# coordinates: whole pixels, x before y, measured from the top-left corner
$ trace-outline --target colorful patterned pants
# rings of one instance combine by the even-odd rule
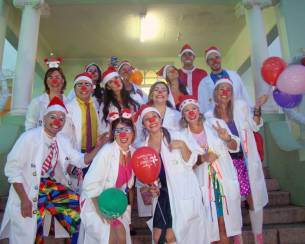
[[[249,179],[248,172],[244,159],[233,159],[233,163],[236,169],[237,173],[237,175],[240,187],[240,195],[242,196],[246,196],[250,194],[251,192],[250,184]]]
[[[79,195],[75,193],[69,189],[65,186],[55,181],[55,179],[49,178],[42,178],[40,183],[39,192],[38,203],[37,226],[37,231],[35,243],[38,244],[43,244],[43,229],[44,219],[47,213],[48,213],[55,217],[70,235],[78,232],[80,224],[80,216]]]

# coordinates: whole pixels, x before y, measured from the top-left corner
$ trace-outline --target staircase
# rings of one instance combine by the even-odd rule
[[[267,168],[264,168],[264,172],[269,196],[269,203],[264,210],[264,224],[263,231],[265,244],[305,244],[305,208],[292,205],[290,199],[290,193],[285,191],[281,191],[277,179],[271,179]],[[133,237],[134,244],[151,244],[151,233],[148,229],[145,222],[146,222],[148,218],[141,218],[137,217],[137,210],[135,206],[132,216],[132,225],[137,232],[137,235]],[[243,236],[244,244],[254,244],[254,240],[251,228],[250,220],[247,209],[242,208],[244,228],[243,226]]]
[[[264,210],[264,226],[263,231],[265,244],[305,244],[305,208],[292,205],[290,199],[290,193],[285,191],[281,191],[277,180],[270,178],[267,168],[264,168],[264,172],[269,196],[269,204]],[[137,212],[137,206],[135,206],[132,212],[132,226],[137,233],[136,235],[132,237],[133,244],[151,244],[151,234],[145,222],[150,218],[139,218]],[[244,244],[254,244],[254,239],[252,234],[250,221],[247,210],[244,208],[242,209],[243,215],[243,220],[244,224],[243,231],[243,236]],[[2,220],[3,213],[6,202],[6,198],[0,198],[0,220]],[[55,240],[52,238],[47,238],[46,243],[49,244],[61,244],[65,242],[62,240]],[[1,244],[8,243],[8,241],[0,241]]]

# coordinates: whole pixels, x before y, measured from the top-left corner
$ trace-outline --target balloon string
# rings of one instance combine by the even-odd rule
[[[160,204],[158,200],[157,203],[157,204],[159,208],[161,215],[165,225],[167,224],[162,210]]]
[[[157,204],[161,214],[163,220],[165,225],[167,224],[167,223],[164,216],[162,209],[158,200],[157,199]],[[158,181],[155,181],[153,184],[153,185],[158,186]],[[157,197],[157,196],[154,192],[153,197]]]

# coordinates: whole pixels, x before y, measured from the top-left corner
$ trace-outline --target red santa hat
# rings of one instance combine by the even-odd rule
[[[65,113],[65,114],[68,113],[68,112],[62,100],[56,96],[54,97],[53,97],[49,103],[49,104],[45,112],[45,114],[50,113],[48,112],[59,111]]]
[[[185,44],[181,49],[179,55],[180,56],[181,56],[186,52],[191,52],[195,57],[195,54],[192,48],[189,44]]]
[[[107,70],[102,74],[102,81],[101,83],[102,87],[105,87],[108,81],[115,77],[119,77],[119,75],[117,71],[113,66],[109,66]]]
[[[92,74],[89,72],[85,72],[78,74],[74,79],[74,85],[78,83],[80,81],[86,81],[90,83],[91,84],[93,84],[92,78]]]
[[[163,66],[158,72],[156,72],[157,75],[164,78],[165,79],[166,79],[167,69],[172,65],[167,65]]]
[[[189,95],[185,95],[181,97],[180,102],[179,110],[182,111],[185,107],[186,106],[190,104],[192,104],[198,107],[199,109],[199,104],[197,100],[194,96]]]
[[[138,110],[133,116],[133,118],[132,118],[134,123],[136,123],[139,119],[141,124],[143,120],[143,119],[146,113],[147,114],[149,112],[153,112],[157,113],[161,118],[161,115],[159,111],[154,107],[150,106],[146,104],[142,104]]]
[[[118,71],[120,71],[120,69],[125,65],[129,65],[132,69],[133,67],[129,61],[128,60],[124,60],[122,61],[121,61],[117,68]]]
[[[220,50],[216,47],[214,46],[213,46],[209,47],[209,48],[205,50],[205,59],[207,60],[209,55],[213,53],[215,53],[219,55],[220,57],[221,55]]]
[[[216,82],[214,89],[221,84],[231,84],[229,85],[233,86],[233,84],[231,80],[227,78],[224,78],[220,79],[217,81]]]

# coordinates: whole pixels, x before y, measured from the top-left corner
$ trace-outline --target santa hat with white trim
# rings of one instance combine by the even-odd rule
[[[156,72],[157,75],[164,78],[165,79],[166,79],[167,69],[172,65],[167,65],[163,66],[158,72]]]
[[[182,111],[185,107],[186,106],[190,104],[192,104],[198,107],[199,109],[199,104],[197,100],[194,96],[189,95],[185,95],[181,97],[180,102],[179,110]]]
[[[55,111],[59,111],[64,113],[67,114],[68,112],[62,100],[56,96],[54,97],[53,97],[49,103],[49,105],[48,105],[46,110],[44,114],[46,115],[47,113]]]
[[[195,56],[196,56],[192,48],[189,44],[185,44],[181,49],[179,55],[180,56],[181,56],[186,52],[190,52]]]
[[[220,50],[216,47],[214,46],[213,46],[209,47],[209,48],[205,50],[205,59],[207,60],[209,55],[213,53],[215,53],[219,55],[220,57],[221,55]]]
[[[117,68],[118,73],[119,72],[121,68],[125,65],[129,65],[133,70],[133,67],[129,61],[128,60],[124,60],[120,62]]]
[[[102,87],[106,87],[107,82],[113,78],[116,77],[120,77],[120,76],[117,71],[113,66],[109,66],[107,70],[102,74],[102,81],[101,83]]]
[[[233,84],[231,80],[227,78],[223,78],[218,80],[217,80],[215,84],[214,91],[215,89],[215,88],[221,84],[225,84],[223,83],[227,84],[230,84],[233,88]]]
[[[92,84],[93,84],[92,77],[91,73],[89,72],[84,72],[79,74],[75,77],[74,81],[74,85],[75,85],[80,81],[86,81]]]

